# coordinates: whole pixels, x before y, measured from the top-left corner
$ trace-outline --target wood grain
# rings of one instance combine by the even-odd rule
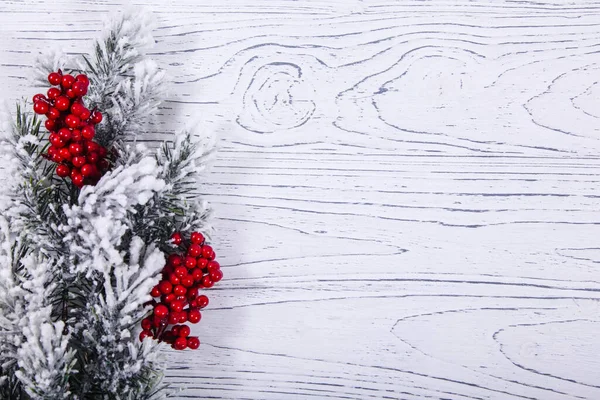
[[[154,56],[173,78],[173,90],[146,140],[165,139],[192,118],[221,137],[220,157],[200,190],[213,204],[218,214],[216,244],[227,279],[211,291],[211,304],[197,329],[204,344],[198,352],[165,352],[170,362],[168,380],[183,389],[177,398],[265,399],[600,399],[600,192],[600,3],[593,1],[308,1],[143,1],[135,2],[156,12],[158,23]],[[105,16],[126,4],[120,1],[60,1],[40,3],[29,0],[0,3],[0,84],[8,101],[35,93],[25,80],[36,52],[57,44],[73,54],[87,51]]]

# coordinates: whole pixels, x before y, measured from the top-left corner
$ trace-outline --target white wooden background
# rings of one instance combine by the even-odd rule
[[[197,330],[203,343],[199,352],[169,352],[168,381],[183,387],[180,399],[600,399],[600,1],[573,1],[213,0],[149,0],[135,3],[155,11],[158,20],[156,58],[174,79],[173,90],[164,104],[153,138],[165,139],[192,118],[221,136],[221,155],[202,189],[217,211],[215,243],[226,277],[211,293],[211,304]],[[5,0],[0,3],[0,85],[3,99],[11,100],[36,93],[26,80],[36,52],[58,44],[71,53],[87,52],[106,15],[128,2],[115,0],[59,1]]]

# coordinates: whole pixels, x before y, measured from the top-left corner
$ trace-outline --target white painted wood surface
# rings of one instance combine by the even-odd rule
[[[158,20],[156,58],[175,81],[151,138],[165,138],[192,118],[222,136],[220,157],[202,189],[218,213],[216,245],[226,276],[215,290],[198,331],[203,344],[199,352],[170,353],[169,381],[184,388],[178,398],[273,399],[600,399],[600,75],[600,3],[595,1],[511,1],[271,0],[183,1],[135,1],[155,11]],[[124,1],[15,1],[0,2],[0,82],[5,100],[35,94],[26,77],[37,52],[58,44],[71,53],[86,52],[108,12],[120,9]]]

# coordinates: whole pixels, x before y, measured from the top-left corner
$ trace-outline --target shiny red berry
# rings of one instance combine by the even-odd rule
[[[49,107],[48,103],[43,100],[39,100],[35,102],[33,108],[35,113],[40,114],[45,114],[48,112],[49,108]]]
[[[203,274],[204,275],[202,270],[198,268],[196,268],[191,271],[192,278],[196,281],[199,281],[203,278]]]
[[[166,306],[162,304],[159,304],[155,306],[154,311],[154,315],[155,315],[160,318],[163,318],[167,316],[169,311],[169,310]]]
[[[169,303],[169,304],[176,300],[176,295],[172,293],[165,295],[163,297],[165,303]]]
[[[176,285],[173,289],[173,293],[177,296],[182,296],[186,295],[187,291],[187,289],[182,285]]]
[[[188,288],[193,286],[194,282],[194,278],[190,275],[189,274],[182,277],[181,278],[181,283],[184,287]]]
[[[196,244],[191,244],[189,248],[188,249],[188,254],[191,256],[196,258],[200,256],[202,252],[202,248],[200,245]]]
[[[48,131],[52,131],[56,129],[57,125],[55,121],[51,119],[47,119],[44,124],[45,124],[45,126]]]
[[[95,130],[93,126],[87,125],[81,129],[81,133],[84,138],[88,140],[92,140],[94,138],[95,134]]]
[[[205,276],[202,281],[202,285],[206,288],[210,288],[215,285],[214,284],[214,283],[210,277],[211,276]]]
[[[59,95],[60,97],[61,91],[58,89],[53,87],[49,89],[48,88],[47,95],[48,99],[56,99]]]
[[[71,174],[71,179],[74,185],[80,188],[83,186],[84,182],[84,177],[80,173],[74,174],[73,175],[73,170]]]
[[[200,295],[196,300],[197,303],[199,308],[205,308],[209,303],[209,301],[208,297],[204,295]]]
[[[221,270],[212,270],[209,275],[211,280],[216,283],[217,282],[218,282],[223,278],[223,274]]]
[[[158,297],[162,294],[158,286],[154,286],[151,291],[151,296],[154,297]],[[75,161],[75,158],[74,159]]]
[[[94,111],[91,116],[91,120],[94,124],[98,124],[102,121],[103,117],[101,113],[98,111]]]
[[[207,259],[211,257],[210,256],[213,250],[211,246],[207,245],[203,245],[205,246],[202,246],[202,257],[207,258]]]
[[[64,147],[65,143],[57,133],[51,133],[49,136],[49,142],[54,146],[58,148]]]
[[[84,74],[80,74],[75,77],[76,81],[80,82],[87,86],[89,85],[89,81],[88,77]]]
[[[83,146],[79,143],[71,143],[69,146],[69,151],[70,151],[72,155],[77,156],[81,155],[83,152]]]
[[[55,100],[54,104],[57,109],[61,111],[65,111],[69,109],[70,105],[70,100],[65,96],[58,96]]]
[[[183,261],[181,256],[175,254],[171,254],[168,258],[168,264],[173,266],[176,267],[182,265],[182,263]]]
[[[195,350],[199,348],[200,344],[198,337],[189,337],[187,340],[187,345],[190,349]]]
[[[182,311],[180,314],[179,323],[184,323],[188,321],[188,313],[186,311]]]
[[[180,232],[176,232],[171,235],[170,239],[173,244],[178,246],[181,245],[181,244],[183,240],[182,234]]]
[[[176,275],[180,278],[181,278],[186,275],[187,275],[187,270],[186,268],[182,266],[177,266],[174,271],[175,275]]]
[[[58,153],[63,160],[66,161],[71,161],[72,156],[68,148],[64,147],[60,149]]]
[[[84,107],[81,111],[79,115],[79,116],[82,120],[87,121],[90,117],[91,113],[90,110]]]
[[[76,116],[80,116],[82,111],[86,108],[80,103],[76,102],[72,104],[70,110],[72,114]]]
[[[199,258],[197,261],[197,267],[201,269],[207,268],[208,260],[203,258]]]
[[[188,313],[188,320],[189,322],[194,324],[198,323],[201,319],[201,313],[198,309],[194,308],[192,309],[190,309]]]
[[[60,84],[62,80],[62,76],[58,73],[57,72],[53,72],[48,75],[48,81],[50,84],[55,86]]]
[[[207,268],[209,272],[215,270],[219,270],[220,268],[220,264],[216,261],[211,261],[207,263]]]
[[[99,159],[99,157],[98,153],[94,152],[89,152],[86,157],[88,162],[92,164],[94,164],[98,163]]]
[[[161,292],[161,293],[166,295],[172,292],[173,289],[173,285],[168,281],[164,280],[159,283],[159,288]],[[83,172],[83,167],[82,169],[82,174]]]
[[[62,75],[61,86],[66,89],[72,88],[71,87],[74,82],[75,82],[75,78],[73,76],[69,75],[64,75],[63,77]]]
[[[46,97],[42,94],[37,94],[33,96],[33,103],[37,103],[39,101],[46,101]]]
[[[147,337],[151,337],[152,336],[152,332],[149,330],[143,330],[141,333],[140,331],[139,340],[142,341]]]
[[[69,167],[63,164],[59,164],[56,168],[56,172],[59,177],[64,177],[62,178],[69,176],[71,171]]]
[[[141,323],[142,328],[145,330],[150,330],[152,327],[152,322],[150,318],[144,318]]]
[[[71,140],[73,135],[72,134],[71,130],[70,130],[66,128],[61,128],[58,132],[59,137],[65,141],[65,142],[69,142]]]
[[[171,312],[169,315],[169,319],[168,320],[169,324],[175,324],[179,322],[179,313],[175,312]]]
[[[184,305],[182,301],[176,301],[178,300],[171,302],[170,307],[171,310],[175,312],[181,312],[183,309]]]
[[[196,265],[196,258],[189,256],[188,255],[185,259],[185,264],[186,268],[191,269],[195,267]]]
[[[53,107],[49,107],[47,114],[46,112],[46,117],[52,120],[57,120],[60,116],[60,111],[57,109]]]
[[[174,342],[173,347],[178,350],[182,350],[186,349],[187,345],[187,339],[182,337],[178,337]]]
[[[77,156],[73,157],[72,161],[71,161],[74,166],[78,168],[81,168],[86,162],[86,158],[83,156]],[[155,297],[157,297],[156,295]]]
[[[79,96],[83,96],[88,93],[87,92],[88,88],[87,85],[81,82],[77,82],[77,81],[72,84],[71,88],[76,95]]]
[[[192,232],[191,237],[191,242],[195,244],[202,245],[204,241],[204,237],[201,233],[197,232]]]
[[[190,335],[191,331],[190,327],[186,325],[184,325],[180,327],[178,334],[179,337],[183,337],[187,338]]]
[[[180,279],[177,275],[173,274],[172,273],[169,277],[169,281],[174,285],[176,285],[180,284]]]
[[[68,127],[73,128],[75,128],[79,126],[81,122],[80,118],[72,114],[69,114],[65,119],[65,123]]]

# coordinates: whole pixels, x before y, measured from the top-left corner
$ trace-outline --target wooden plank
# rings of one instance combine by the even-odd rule
[[[215,1],[139,1],[157,14],[156,47],[152,53],[173,79],[173,88],[144,139],[163,140],[192,119],[221,136],[221,154],[200,190],[213,204],[218,215],[215,245],[224,264],[225,280],[211,291],[211,305],[196,329],[204,344],[198,352],[165,352],[170,364],[167,379],[183,389],[178,398],[272,399],[304,398],[375,399],[600,399],[600,280],[599,151],[600,143],[600,3],[592,1],[554,2],[468,1]],[[0,82],[9,101],[35,93],[25,80],[36,52],[58,44],[73,54],[85,52],[102,25],[102,19],[125,2],[93,1],[59,1],[41,4],[29,0],[0,3]]]

